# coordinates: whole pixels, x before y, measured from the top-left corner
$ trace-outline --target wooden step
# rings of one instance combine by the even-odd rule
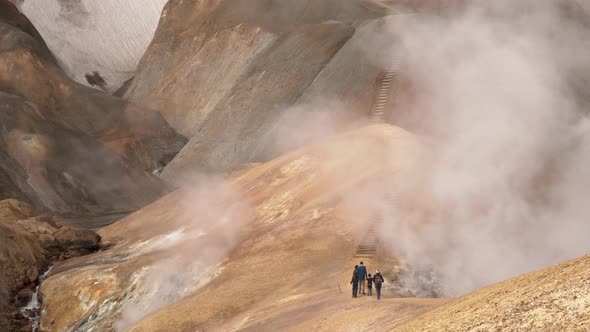
[[[377,254],[379,239],[378,233],[376,227],[373,225],[367,229],[367,231],[356,248],[355,257],[362,257],[369,258],[373,257]]]
[[[389,100],[390,96],[390,89],[394,78],[399,68],[399,64],[396,60],[390,67],[384,74],[379,87],[376,98],[370,118],[370,123],[380,123],[384,121],[384,110]]]

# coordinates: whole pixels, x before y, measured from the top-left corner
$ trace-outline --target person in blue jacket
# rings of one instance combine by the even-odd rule
[[[366,267],[365,267],[363,262],[361,261],[359,266],[358,267],[357,272],[359,283],[359,294],[361,294],[365,295],[365,281],[367,276],[367,272]]]

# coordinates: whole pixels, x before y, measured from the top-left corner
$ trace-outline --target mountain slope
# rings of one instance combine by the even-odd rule
[[[336,102],[341,96],[347,107],[330,107],[330,114],[339,129],[351,127],[351,123],[367,117],[375,87],[374,83],[381,65],[365,48],[374,43],[370,31],[375,31],[379,24],[365,29],[351,44],[347,43],[358,29],[370,20],[386,15],[388,9],[379,2],[353,0],[341,1],[244,1],[170,1],[165,8],[156,34],[142,61],[126,95],[131,101],[160,109],[173,127],[192,141],[164,173],[165,177],[173,181],[181,179],[185,168],[195,168],[204,171],[232,171],[242,163],[267,160],[278,155],[276,147],[271,145],[276,135],[267,133],[291,117],[304,126],[291,107],[302,104],[302,108],[316,108],[309,103]],[[307,117],[311,123],[316,115],[310,112]],[[354,96],[362,96],[361,100],[354,101]],[[343,82],[349,82],[352,86],[344,86]],[[369,37],[364,42],[360,36]],[[324,89],[328,92],[325,97],[322,93]]]
[[[28,20],[7,0],[0,0],[0,117],[2,124],[0,131],[0,173],[6,186],[0,189],[4,197],[25,198],[35,206],[37,212],[48,211],[63,215],[89,216],[131,211],[139,208],[159,197],[166,191],[164,184],[148,172],[165,164],[179,151],[185,141],[172,130],[157,112],[148,111],[96,90],[78,84],[69,79],[59,67],[38,33]]]
[[[261,143],[261,138],[273,126],[283,113],[302,93],[324,66],[352,34],[353,30],[348,26],[338,23],[313,25],[283,34],[270,46],[258,54],[239,78],[239,84],[233,88],[230,94],[218,104],[189,143],[168,167],[164,173],[165,178],[168,173],[181,175],[185,169],[198,168],[208,172],[230,171],[242,164],[253,160]]]

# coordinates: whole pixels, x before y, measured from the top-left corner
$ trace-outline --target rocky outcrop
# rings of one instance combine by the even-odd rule
[[[73,82],[62,72],[35,28],[6,0],[0,0],[0,120],[2,124],[0,131],[0,180],[4,185],[0,190],[4,197],[26,198],[37,211],[49,210],[65,216],[88,216],[133,211],[161,196],[166,189],[150,172],[168,163],[184,144],[184,140],[171,129],[158,113],[139,108],[120,99]]]
[[[28,303],[32,296],[38,281],[39,277],[52,261],[89,253],[97,249],[101,238],[95,233],[91,231],[60,226],[45,219],[33,217],[31,206],[15,200],[2,200],[0,204],[0,323],[0,331],[20,331],[20,328],[28,324],[28,320],[20,315],[16,308],[23,306]]]
[[[279,330],[295,305],[300,305],[301,314],[316,317],[341,307],[346,297],[339,295],[338,284],[345,290],[350,277],[348,268],[351,264],[359,234],[357,222],[367,217],[370,209],[350,208],[355,195],[374,179],[394,186],[415,161],[418,144],[412,135],[397,128],[386,126],[374,126],[333,138],[326,142],[305,148],[264,164],[254,165],[234,174],[228,182],[213,178],[201,179],[122,220],[100,231],[105,243],[114,245],[111,249],[58,264],[41,289],[45,301],[42,311],[42,330],[49,331],[100,330],[161,331],[230,330],[246,326],[256,331],[259,323],[268,320],[267,330]],[[438,305],[436,301],[430,304],[412,306],[414,312],[421,312],[431,305]]]
[[[94,232],[89,230],[84,230],[68,228],[60,229],[60,230],[53,234],[57,243],[62,247],[68,248],[72,250],[97,250],[100,240],[100,236]]]

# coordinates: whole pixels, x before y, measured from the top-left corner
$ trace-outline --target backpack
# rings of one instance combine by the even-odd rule
[[[383,281],[382,277],[381,275],[377,275],[375,276],[374,277],[374,282],[376,286],[381,286],[381,285]]]

